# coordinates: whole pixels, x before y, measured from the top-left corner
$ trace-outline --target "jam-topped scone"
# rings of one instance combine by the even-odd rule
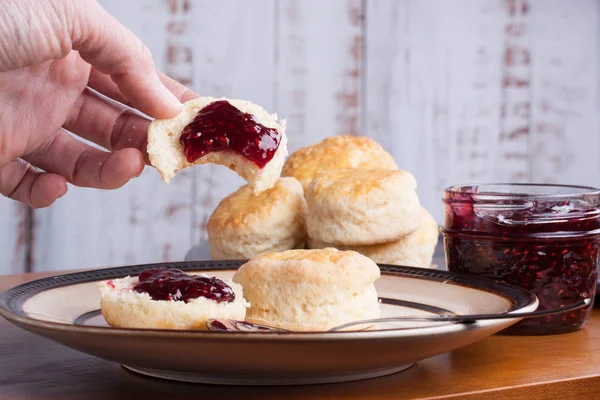
[[[283,167],[282,176],[292,176],[299,180],[306,192],[311,181],[320,173],[348,168],[375,169],[373,168],[398,169],[393,157],[378,143],[373,139],[366,137],[344,135],[325,138],[320,142],[297,150],[288,158]]]
[[[243,285],[246,298],[251,304],[246,316],[247,321],[254,323],[296,331],[325,331],[342,324],[381,317],[378,296],[374,283],[380,276],[380,270],[372,260],[354,251],[341,251],[331,248],[319,250],[292,250],[255,257],[240,267],[234,276],[233,281]],[[352,327],[352,330],[367,328],[366,324]]]
[[[150,162],[160,173],[164,181],[168,183],[177,171],[192,165],[210,163],[223,165],[234,171],[248,183],[255,193],[259,193],[273,186],[280,174],[287,154],[287,142],[285,120],[279,120],[277,114],[270,114],[260,106],[244,100],[207,97],[201,97],[184,103],[184,109],[178,116],[171,119],[156,120],[151,123],[148,132],[148,151]]]
[[[138,277],[128,277],[101,282],[99,286],[101,297],[101,311],[109,326],[127,328],[206,330],[207,318],[227,318],[241,320],[245,318],[246,310],[249,305],[244,298],[242,286],[233,282],[225,282],[217,278],[203,275],[188,274],[178,269],[160,268],[143,270]]]

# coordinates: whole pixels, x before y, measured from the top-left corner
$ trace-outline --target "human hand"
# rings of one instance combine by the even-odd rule
[[[181,109],[181,102],[196,97],[194,93],[156,70],[150,53],[140,40],[112,17],[94,0],[0,0],[0,121],[0,194],[36,207],[47,207],[67,192],[67,182],[77,186],[110,189],[118,188],[141,173],[147,160],[146,144],[149,119],[136,110],[155,118],[173,118]],[[97,149],[73,137],[69,131],[108,150]]]

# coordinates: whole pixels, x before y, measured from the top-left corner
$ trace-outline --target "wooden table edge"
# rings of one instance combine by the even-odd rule
[[[523,384],[515,386],[507,386],[491,389],[477,390],[459,393],[433,397],[423,397],[413,399],[415,400],[450,400],[454,399],[475,400],[503,400],[509,397],[517,399],[527,398],[527,400],[548,399],[549,392],[555,398],[575,398],[580,399],[592,397],[578,397],[583,394],[588,395],[594,394],[600,399],[600,374],[581,377],[562,379],[537,383]],[[582,386],[583,391],[578,388],[574,388],[577,384]]]

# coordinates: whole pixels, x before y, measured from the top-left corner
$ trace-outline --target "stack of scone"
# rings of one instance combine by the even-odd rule
[[[292,154],[283,166],[282,177],[269,189],[257,194],[247,184],[227,197],[217,207],[208,222],[208,236],[212,259],[216,260],[233,259],[247,259],[268,253],[303,248],[316,249],[332,247],[342,250],[354,250],[379,263],[426,267],[430,267],[434,250],[438,240],[437,224],[432,217],[420,204],[416,191],[417,183],[410,173],[399,169],[391,156],[375,141],[369,138],[352,136],[335,136],[299,150]]]
[[[306,194],[308,209],[307,227],[309,236],[308,245],[311,248],[335,247],[339,249],[354,250],[367,256],[377,263],[429,267],[438,238],[436,222],[426,210],[421,207],[416,192],[416,181],[409,172],[398,170],[374,169],[343,169],[320,174],[312,181]]]
[[[375,141],[367,137],[339,136],[326,139],[319,143],[300,150],[291,155],[284,165],[282,175],[295,177],[304,185],[307,204],[307,247],[313,249],[333,247],[343,250],[354,250],[370,258],[377,263],[425,267],[430,267],[435,247],[438,241],[438,227],[436,221],[420,204],[416,191],[417,185],[415,178],[408,172],[399,170],[392,157]]]
[[[371,138],[351,136],[334,136],[297,151],[284,162],[287,152],[286,122],[249,101],[222,98],[203,97],[185,102],[184,110],[175,118],[155,121],[150,125],[148,136],[148,153],[151,161],[167,183],[181,169],[197,164],[214,163],[229,167],[246,180],[247,184],[221,201],[209,220],[207,228],[212,259],[248,259],[259,255],[292,249],[334,247],[341,249],[353,249],[380,263],[429,267],[438,238],[437,225],[429,213],[421,207],[416,192],[416,181],[410,173],[400,170],[391,155]]]

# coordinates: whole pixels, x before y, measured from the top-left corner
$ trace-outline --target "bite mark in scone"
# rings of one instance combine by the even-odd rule
[[[244,100],[207,97],[201,97],[184,103],[184,110],[177,116],[170,119],[157,119],[152,122],[148,130],[148,151],[150,162],[159,172],[166,183],[180,170],[193,165],[212,163],[225,166],[234,171],[248,183],[257,194],[273,186],[280,175],[287,153],[286,121],[278,118],[277,114],[271,114],[260,106]]]

